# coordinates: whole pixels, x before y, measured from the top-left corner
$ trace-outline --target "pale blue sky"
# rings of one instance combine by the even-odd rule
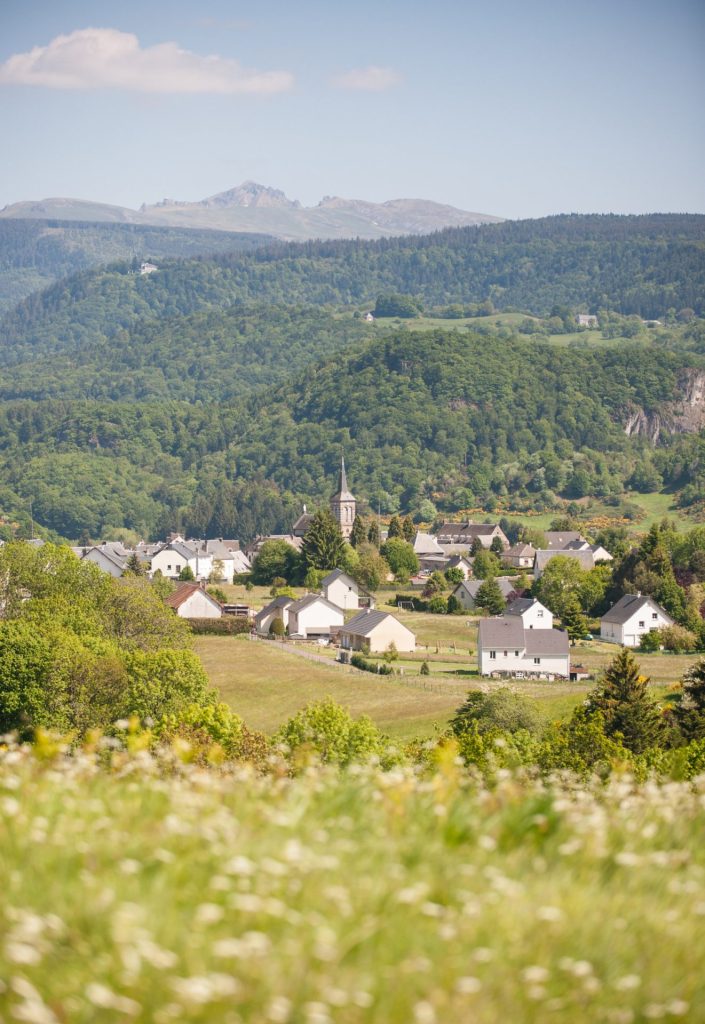
[[[316,0],[243,2],[166,0],[0,0],[0,109],[4,142],[0,168],[0,204],[52,196],[72,196],[134,207],[166,197],[195,200],[251,179],[275,186],[310,206],[327,193],[379,201],[404,196],[431,198],[467,209],[511,217],[528,217],[561,212],[705,211],[705,4],[700,0],[437,0],[430,2]]]

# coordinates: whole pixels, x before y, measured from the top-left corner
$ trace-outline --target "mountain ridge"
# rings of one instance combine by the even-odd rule
[[[283,240],[357,238],[373,239],[392,235],[419,234],[450,227],[503,222],[503,217],[463,210],[427,199],[400,198],[378,203],[365,200],[326,196],[316,205],[307,208],[297,200],[289,199],[282,190],[247,180],[241,184],[197,201],[163,199],[153,204],[143,203],[138,210],[110,204],[60,197],[21,201],[4,207],[0,212],[0,218],[76,220],[248,232],[267,234]]]

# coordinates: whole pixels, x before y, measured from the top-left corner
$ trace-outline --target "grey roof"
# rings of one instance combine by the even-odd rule
[[[341,614],[344,613],[342,609],[319,594],[308,594],[293,603],[289,606],[289,612],[296,614],[313,604],[320,602],[329,609]]]
[[[413,544],[414,550],[417,554],[443,554],[442,550],[435,536],[421,531],[417,531]]]
[[[580,538],[572,541],[566,546],[566,550],[592,550],[592,548],[585,539]]]
[[[477,537],[490,535],[499,529],[498,524],[488,524],[484,523],[478,524],[468,522],[464,523],[451,522],[447,522],[440,527],[437,535],[439,538],[443,535],[454,536],[460,536],[471,540]]]
[[[593,554],[591,550],[554,549],[550,550],[543,549],[536,552],[535,569],[542,571],[551,560],[556,557],[563,557],[570,558],[578,562],[583,569],[589,570],[594,568],[595,563]]]
[[[387,612],[376,610],[364,610],[348,621],[342,628],[342,632],[348,633],[359,636],[367,636],[380,624],[388,619],[392,619],[396,622],[400,622],[393,616]]]
[[[357,585],[353,579],[340,568],[336,568],[321,580],[321,586],[328,586],[341,577],[343,577],[351,583]]]
[[[567,633],[554,629],[524,629],[521,619],[517,616],[505,616],[482,620],[479,625],[478,646],[485,650],[490,649],[512,648],[524,650],[527,656],[569,655],[569,638]]]
[[[478,638],[478,646],[484,649],[493,648],[510,648],[523,649],[525,645],[523,624],[520,618],[514,617],[501,617],[484,619],[479,623]]]
[[[336,492],[331,496],[331,500],[348,501],[355,501],[354,495],[349,491],[345,468],[344,457],[341,457],[341,467],[339,475],[338,488]]]
[[[544,533],[546,541],[546,547],[553,550],[564,549],[571,543],[577,540],[584,540],[578,531],[548,531]]]
[[[536,549],[531,544],[523,543],[518,543],[507,549],[504,553],[504,557],[510,556],[515,557],[529,557],[535,555]]]
[[[535,598],[532,597],[528,598],[517,598],[510,603],[507,608],[505,614],[516,616],[521,616],[527,611],[535,605],[540,605],[541,603]]]
[[[646,606],[652,606],[660,612],[669,623],[674,622],[671,618],[654,599],[646,595],[625,595],[603,616],[601,621],[612,622],[619,624],[624,624],[636,613]]]
[[[277,597],[258,612],[255,616],[255,620],[262,618],[278,609],[283,609],[294,603],[295,599],[284,595],[282,595]]]
[[[552,655],[569,655],[570,647],[569,635],[565,632],[555,629],[532,629],[523,631],[527,656]]]
[[[453,593],[455,594],[459,590],[464,589],[468,594],[474,600],[479,589],[485,581],[483,580],[467,580],[458,584]],[[505,599],[511,594],[515,592],[514,583],[510,577],[497,577],[496,580]]]

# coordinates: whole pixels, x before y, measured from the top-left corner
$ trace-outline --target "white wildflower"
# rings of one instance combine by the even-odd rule
[[[490,962],[494,957],[494,951],[487,947],[477,947],[473,953],[473,957],[477,962],[482,963]]]
[[[202,1005],[235,995],[239,988],[238,981],[229,975],[213,972],[206,975],[172,979],[172,986],[176,994],[185,1002],[195,1005]]]
[[[138,861],[132,858],[125,858],[118,865],[121,872],[127,875],[134,875],[138,873],[140,869],[140,865]]]
[[[88,985],[85,990],[86,998],[95,1006],[106,1009],[111,1009],[128,1016],[135,1016],[140,1012],[141,1008],[139,1003],[128,997],[119,995],[101,983],[93,982]]]
[[[282,995],[273,997],[266,1011],[267,1019],[274,1024],[285,1024],[289,1021],[292,1005],[289,999]]]
[[[458,979],[456,983],[456,990],[459,994],[468,995],[477,993],[481,989],[482,985],[481,981],[477,978],[472,976],[466,976]]]
[[[644,1016],[648,1019],[662,1019],[666,1014],[666,1008],[662,1004],[650,1003],[645,1006],[643,1010]]]
[[[36,965],[42,960],[42,953],[36,945],[29,945],[23,942],[7,941],[5,945],[5,954],[8,960],[13,963],[23,965]]]
[[[222,919],[224,915],[224,911],[222,907],[213,903],[204,903],[197,906],[195,917],[195,922],[200,925],[204,925],[216,923]]]
[[[433,1005],[427,1001],[423,1000],[415,1004],[413,1008],[414,1018],[415,1024],[435,1024],[437,1017]]]
[[[667,1013],[672,1016],[685,1016],[689,1009],[689,1003],[681,999],[674,999],[669,1002],[666,1007]]]
[[[526,983],[537,984],[547,981],[550,976],[550,972],[542,966],[538,965],[531,965],[522,970],[522,978]]]
[[[641,984],[642,978],[636,974],[629,974],[621,977],[615,981],[614,986],[618,991],[629,991],[638,988]]]
[[[547,922],[557,922],[561,920],[563,916],[563,914],[559,907],[552,906],[543,906],[538,909],[537,914],[538,919]]]

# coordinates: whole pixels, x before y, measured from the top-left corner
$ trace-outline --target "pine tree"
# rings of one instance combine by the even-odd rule
[[[490,547],[490,550],[497,555],[500,556],[504,553],[504,544],[499,536],[495,536],[492,540]]]
[[[485,549],[479,537],[475,537],[470,548],[470,555],[474,557],[479,553]]]
[[[588,624],[587,619],[582,610],[576,594],[569,594],[565,602],[561,615],[563,626],[570,637],[571,641],[584,638],[588,630]]]
[[[402,523],[398,516],[394,515],[391,519],[388,528],[387,539],[399,538],[404,539],[404,532]]]
[[[381,541],[380,531],[378,522],[376,519],[372,519],[369,527],[367,536],[368,542],[378,549],[379,549]]]
[[[588,696],[587,707],[590,712],[602,714],[604,722],[604,732],[611,737],[620,734],[622,745],[638,755],[650,747],[657,746],[664,731],[664,724],[657,704],[648,697],[648,678],[640,675],[639,665],[630,651],[625,648],[610,663],[600,684]]]
[[[301,552],[305,568],[324,569],[331,570],[340,566],[344,558],[345,544],[339,526],[329,509],[322,509],[314,515],[304,538]]]
[[[416,530],[411,516],[407,514],[402,522],[402,530],[404,539],[408,542],[413,544],[416,534]]]
[[[478,590],[475,600],[476,606],[487,611],[491,615],[497,615],[502,613],[505,609],[506,603],[500,587],[495,578],[490,575],[482,584]]]
[[[352,547],[356,548],[360,545],[365,543],[368,539],[368,529],[363,518],[359,514],[355,516],[349,540]]]
[[[141,576],[145,575],[145,568],[134,551],[127,560],[123,574],[128,575]]]
[[[683,691],[680,702],[675,706],[674,712],[676,721],[683,735],[688,741],[705,739],[705,658],[689,668],[682,681]]]

